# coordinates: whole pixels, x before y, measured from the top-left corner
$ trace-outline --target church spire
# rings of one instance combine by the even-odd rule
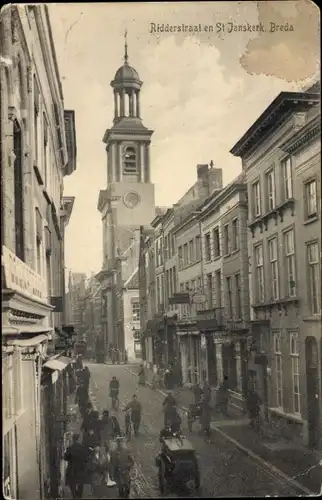
[[[124,37],[125,41],[125,45],[124,62],[126,64],[128,64],[128,52],[127,35],[127,29],[125,29]]]

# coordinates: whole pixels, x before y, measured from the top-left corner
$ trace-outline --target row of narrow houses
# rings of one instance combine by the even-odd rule
[[[73,209],[74,197],[63,197],[63,179],[76,170],[75,112],[64,109],[64,102],[47,7],[42,5],[10,6],[1,11],[0,30],[1,63],[0,67],[1,87],[1,219],[2,331],[2,383],[3,439],[2,456],[4,497],[26,499],[58,498],[63,473],[62,456],[66,434],[66,405],[70,387],[70,359],[56,349],[55,329],[61,330],[64,319],[64,233]]]
[[[180,369],[182,384],[188,386],[208,380],[214,388],[228,375],[230,403],[244,409],[248,387],[253,387],[262,398],[266,423],[276,435],[318,449],[322,448],[322,411],[321,268],[321,197],[320,82],[303,92],[281,92],[230,151],[242,160],[242,171],[231,183],[223,188],[221,170],[209,165],[197,165],[198,180],[181,200],[140,230],[139,284],[142,353],[146,366],[151,369],[172,364]]]

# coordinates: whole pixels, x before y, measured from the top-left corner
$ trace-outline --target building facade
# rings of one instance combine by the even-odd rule
[[[9,7],[1,13],[0,31],[1,43],[1,172],[3,181],[1,185],[2,271],[2,316],[3,392],[2,401],[4,410],[3,449],[4,491],[9,498],[42,498],[44,489],[42,471],[41,380],[44,362],[47,358],[48,340],[55,325],[62,319],[56,317],[62,301],[63,251],[64,242],[62,228],[64,221],[61,211],[64,175],[70,174],[76,167],[75,131],[72,118],[70,128],[66,128],[60,79],[56,60],[47,8],[42,6]]]
[[[140,95],[142,84],[137,71],[128,64],[127,44],[125,44],[124,64],[118,69],[111,84],[114,95],[114,122],[112,127],[106,131],[103,140],[106,146],[108,161],[107,177],[108,181],[107,189],[99,192],[98,209],[102,213],[103,235],[103,261],[102,270],[96,277],[101,282],[108,314],[105,336],[105,346],[113,345],[123,352],[127,349],[126,340],[130,338],[128,331],[131,307],[124,318],[124,294],[127,288],[131,288],[130,296],[133,291],[133,280],[137,281],[136,296],[139,297],[138,275],[138,258],[140,226],[149,224],[155,216],[154,185],[151,181],[150,168],[150,144],[153,131],[145,127],[142,122],[140,104]],[[131,300],[126,300],[126,307],[131,304]],[[133,337],[130,344],[133,348]]]
[[[275,433],[316,448],[321,445],[321,330],[319,322],[321,315],[321,304],[319,294],[315,291],[320,289],[319,257],[321,227],[319,221],[321,213],[318,197],[320,178],[320,149],[319,114],[320,94],[308,91],[298,93],[282,92],[271,104],[230,151],[241,158],[247,182],[249,206],[248,215],[248,251],[251,265],[250,296],[253,319],[257,321],[257,326],[253,333],[256,346],[251,362],[253,381],[267,408],[267,419]]]
[[[230,392],[230,400],[235,404],[242,407],[247,387],[246,338],[250,329],[249,295],[248,278],[249,269],[247,239],[247,187],[244,182],[244,174],[242,174],[218,193],[214,194],[202,209],[198,217],[201,224],[202,252],[203,292],[206,300],[205,305],[205,310],[198,313],[198,325],[204,337],[203,343],[206,347],[207,368],[208,378],[211,385],[215,386],[223,381],[224,375],[228,376]]]

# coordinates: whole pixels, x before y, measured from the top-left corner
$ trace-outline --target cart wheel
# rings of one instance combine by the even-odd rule
[[[165,467],[163,462],[161,459],[160,463],[158,477],[159,481],[159,485],[160,493],[163,495],[167,495],[168,489],[167,481],[165,477]]]
[[[200,474],[199,469],[200,468],[196,467],[195,474],[195,487],[196,491],[199,491],[200,489]]]

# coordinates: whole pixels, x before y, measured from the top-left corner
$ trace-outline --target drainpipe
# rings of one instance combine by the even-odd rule
[[[42,360],[39,345],[37,351],[37,357],[36,361],[38,370],[38,377],[37,374],[36,365],[34,365],[35,377],[35,413],[36,435],[36,450],[39,472],[40,484],[40,499],[42,500],[44,497],[43,487],[42,466],[42,461],[41,438],[41,421],[40,410],[41,388]]]

